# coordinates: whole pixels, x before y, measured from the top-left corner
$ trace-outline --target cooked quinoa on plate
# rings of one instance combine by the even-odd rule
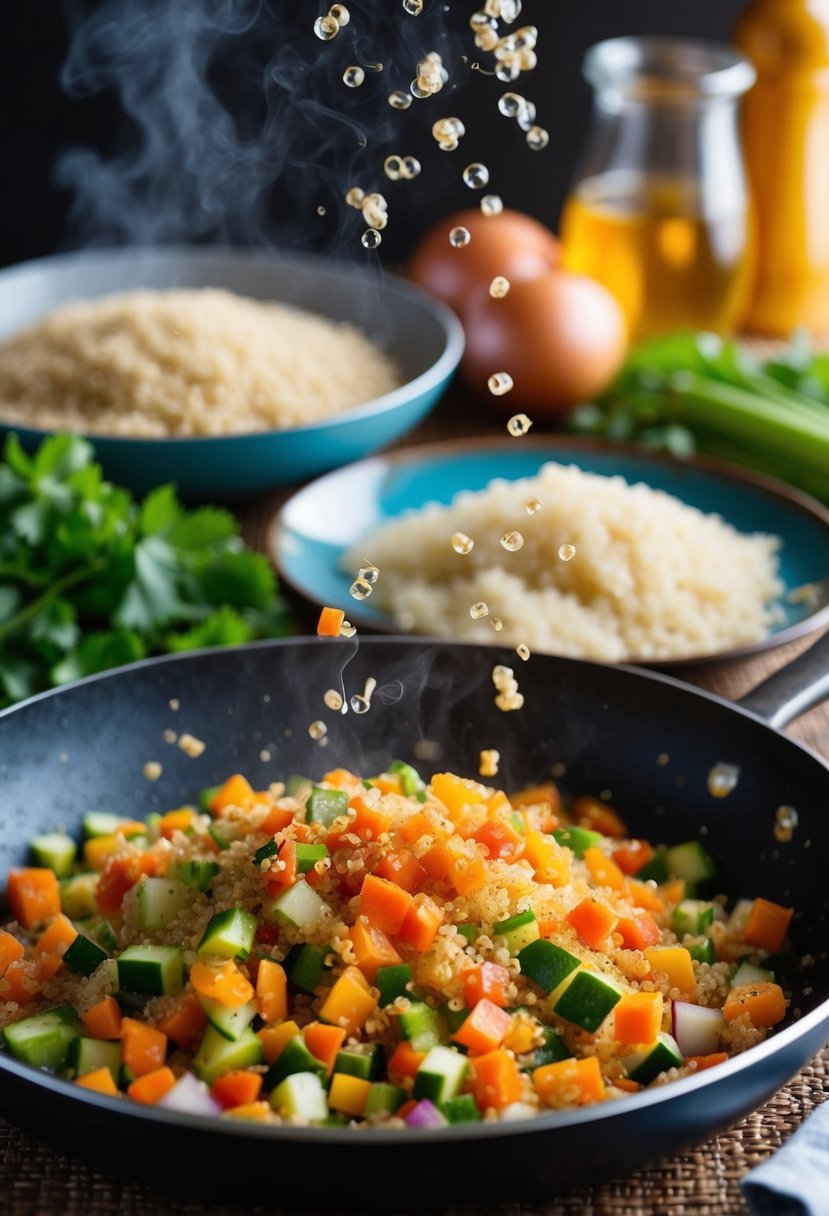
[[[451,1123],[506,1120],[611,1100],[719,1064],[763,1039],[786,1015],[787,998],[775,972],[793,911],[756,895],[729,902],[717,891],[714,864],[697,839],[667,846],[635,838],[610,804],[586,795],[566,803],[552,782],[512,793],[445,771],[424,780],[410,764],[391,760],[386,772],[365,777],[337,767],[316,782],[296,777],[256,792],[240,773],[200,795],[198,802],[140,822],[92,812],[85,817],[82,846],[58,831],[32,840],[32,865],[10,871],[5,882],[10,920],[0,932],[0,1023],[4,1048],[18,1059],[127,1102],[273,1124],[438,1127]]]

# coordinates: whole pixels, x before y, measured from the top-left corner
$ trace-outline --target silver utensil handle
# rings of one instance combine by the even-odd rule
[[[743,707],[757,714],[774,727],[781,728],[829,697],[829,630],[810,647],[795,659],[755,687],[738,702]]]

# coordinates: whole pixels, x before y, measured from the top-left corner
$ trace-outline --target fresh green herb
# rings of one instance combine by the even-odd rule
[[[711,333],[674,335],[649,341],[633,351],[615,384],[596,402],[578,406],[568,419],[570,429],[621,441],[636,440],[649,447],[667,450],[683,458],[698,451],[716,455],[774,475],[829,503],[829,353],[812,351],[807,339],[798,336],[786,351],[764,361],[735,342],[726,342]]]
[[[287,609],[276,591],[275,576],[265,556],[246,550],[232,514],[214,507],[182,508],[171,485],[157,488],[139,505],[128,491],[105,481],[89,444],[80,437],[63,434],[46,439],[33,455],[27,455],[13,434],[6,440],[0,471],[0,708],[49,687],[156,653],[238,643],[288,632]]]

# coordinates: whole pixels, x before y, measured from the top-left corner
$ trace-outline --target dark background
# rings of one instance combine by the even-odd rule
[[[366,258],[359,242],[363,219],[341,201],[348,185],[382,190],[389,200],[390,220],[380,253],[385,260],[400,260],[429,223],[454,208],[477,204],[478,198],[460,182],[461,169],[471,160],[481,160],[491,169],[490,189],[554,227],[589,121],[590,95],[579,70],[585,49],[600,38],[629,33],[666,32],[727,39],[743,0],[698,0],[690,6],[659,0],[527,0],[516,26],[533,23],[539,30],[539,67],[509,86],[470,70],[460,55],[491,65],[491,58],[475,50],[467,24],[475,0],[427,1],[422,17],[407,17],[397,0],[347,0],[353,19],[329,45],[319,42],[311,32],[314,18],[328,6],[308,0],[128,0],[67,0],[5,0],[0,18],[0,265],[83,245],[149,241],[227,241],[300,247]],[[204,140],[212,119],[188,109],[186,74],[173,59],[166,77],[152,72],[190,34],[179,24],[164,28],[171,6],[180,15],[199,6],[214,16],[221,7],[247,17],[206,57],[205,84],[232,120],[239,147],[222,149]],[[120,55],[131,94],[125,115],[122,90],[103,77],[67,96],[58,79],[72,35],[85,21],[125,32],[124,43],[96,53]],[[394,113],[385,101],[391,88],[406,86],[422,48],[442,49],[453,69],[451,82],[435,99],[414,102],[406,113]],[[530,97],[552,139],[545,153],[530,152],[517,125],[497,113],[497,98],[508,88]],[[99,155],[76,166],[76,177],[87,187],[72,215],[73,192],[55,182],[56,157],[70,147],[92,148]],[[450,113],[464,118],[468,134],[455,154],[439,153],[428,131],[434,119]],[[388,183],[382,175],[382,158],[391,152],[415,153],[424,165],[416,182]],[[143,156],[147,136],[141,125],[172,80],[181,87],[154,127],[161,158],[151,165]],[[385,71],[368,74],[363,89],[347,90],[340,79],[343,65],[360,60],[382,59]],[[113,156],[133,171],[129,188],[97,206],[112,185]],[[219,182],[207,216],[197,204]],[[181,111],[186,129],[170,135]],[[140,63],[146,68],[146,99],[142,94]],[[291,91],[274,87],[274,70]]]

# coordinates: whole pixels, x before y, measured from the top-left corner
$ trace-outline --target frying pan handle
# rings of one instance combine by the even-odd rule
[[[773,727],[781,728],[824,700],[829,697],[829,630],[820,639],[795,659],[755,687],[739,701],[740,705],[762,717]]]

